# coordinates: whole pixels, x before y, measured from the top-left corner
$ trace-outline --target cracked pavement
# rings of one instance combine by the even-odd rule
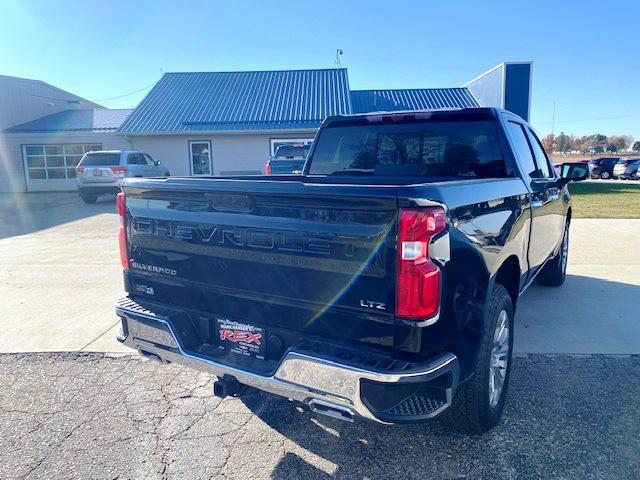
[[[146,362],[134,356],[116,356],[94,353],[0,354],[0,478],[96,478],[100,479],[301,478],[582,478],[640,478],[640,356],[596,356],[532,355],[516,357],[505,416],[501,425],[484,436],[474,437],[452,432],[436,422],[423,425],[385,426],[363,421],[352,423],[310,415],[298,404],[250,389],[239,398],[219,399],[213,396],[210,376],[183,367]]]

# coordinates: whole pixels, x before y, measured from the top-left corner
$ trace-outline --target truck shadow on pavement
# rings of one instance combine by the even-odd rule
[[[273,478],[550,478],[640,478],[640,378],[640,326],[636,320],[640,304],[640,286],[576,275],[569,275],[561,288],[533,287],[525,295],[516,317],[516,346],[509,396],[502,424],[484,435],[472,436],[453,431],[443,422],[436,420],[424,424],[387,426],[364,420],[351,423],[309,414],[306,407],[250,389],[240,399],[261,420],[301,448],[285,453],[272,473]],[[603,298],[625,298],[627,304],[613,308]],[[308,453],[322,458],[323,469],[309,463]]]
[[[271,478],[530,478],[638,478],[640,463],[640,366],[639,358],[590,356],[581,357],[532,355],[515,359],[508,402],[502,423],[492,431],[480,436],[471,436],[450,430],[438,420],[425,424],[387,426],[361,420],[351,424],[329,418],[311,416],[301,412],[291,402],[252,390],[241,400],[264,422],[301,448],[286,452],[272,472]],[[322,469],[310,464],[310,459]]]
[[[105,213],[116,213],[114,196],[109,195],[99,197],[96,204],[84,204],[75,192],[37,192],[32,193],[0,193],[0,239],[31,233],[58,225]]]

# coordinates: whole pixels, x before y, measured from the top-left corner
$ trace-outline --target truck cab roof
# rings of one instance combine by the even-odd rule
[[[87,152],[88,153],[100,153],[119,154],[140,153],[144,153],[143,152],[135,150],[93,150],[95,151]]]
[[[409,122],[434,119],[455,121],[456,120],[462,121],[466,119],[488,119],[497,118],[502,114],[507,114],[524,121],[521,117],[509,111],[493,107],[478,107],[474,108],[458,108],[411,110],[391,111],[381,111],[359,114],[339,115],[327,117],[322,124],[322,127],[338,124],[344,125],[349,124],[397,122]]]

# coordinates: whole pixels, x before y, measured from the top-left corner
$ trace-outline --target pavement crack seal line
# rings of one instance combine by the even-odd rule
[[[182,373],[182,369],[178,369],[176,373],[168,382],[160,384],[159,391],[162,398],[167,405],[163,415],[153,424],[153,434],[155,438],[154,453],[157,457],[159,454],[160,467],[160,471],[158,472],[162,477],[164,479],[168,478],[166,473],[170,463],[167,457],[169,449],[165,443],[163,436],[159,430],[163,420],[168,417],[173,406],[171,400],[165,392],[165,388],[171,385],[172,382]]]

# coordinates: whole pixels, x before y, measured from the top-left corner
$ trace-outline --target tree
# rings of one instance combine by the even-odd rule
[[[621,135],[617,136],[613,136],[609,137],[609,143],[615,146],[617,150],[625,150],[631,143],[631,137],[627,135]]]
[[[570,150],[570,139],[568,135],[567,135],[563,132],[561,132],[556,139],[555,145],[556,145],[557,150],[564,153]]]
[[[580,146],[580,151],[584,153],[590,152],[597,153],[603,152],[609,144],[608,139],[605,135],[599,134],[593,134],[588,136],[585,140]]]
[[[580,142],[580,138],[575,136],[576,135],[569,135],[569,150],[573,152],[579,150]]]
[[[554,150],[555,140],[556,140],[554,135],[550,133],[545,137],[543,138],[541,142],[547,154],[550,154],[554,152]]]
[[[633,138],[629,135],[613,135],[609,137],[602,134],[593,134],[586,136],[576,136],[572,134],[567,134],[563,131],[557,136],[550,134],[543,138],[541,142],[545,150],[550,154],[556,152],[560,152],[565,153],[578,151],[582,153],[598,153],[623,151],[631,148],[633,151],[640,152],[640,140],[635,142]]]

